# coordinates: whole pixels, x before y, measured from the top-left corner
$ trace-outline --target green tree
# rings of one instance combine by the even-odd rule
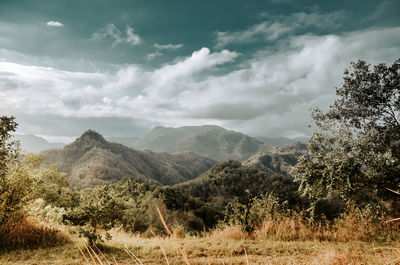
[[[400,63],[400,58],[390,66],[379,64],[373,67],[363,61],[351,64],[351,68],[345,71],[344,81],[342,86],[336,89],[337,99],[326,114],[318,109],[313,109],[313,134],[309,142],[308,154],[301,158],[292,171],[296,181],[300,182],[299,189],[303,195],[311,199],[312,203],[311,207],[312,213],[319,201],[331,198],[338,195],[348,204],[355,204],[362,207],[368,206],[377,211],[382,210],[396,212],[400,210],[397,203],[399,197],[388,189],[398,191],[400,188]]]
[[[40,154],[25,154],[22,162],[28,169],[33,179],[32,191],[31,198],[42,198],[46,205],[67,208],[77,206],[79,198],[78,194],[69,188],[69,182],[66,173],[62,172],[57,164],[51,164],[47,167],[42,167],[44,157]]]
[[[6,180],[6,176],[11,165],[16,162],[19,153],[19,149],[18,142],[12,140],[12,134],[16,129],[18,125],[16,122],[14,117],[1,116],[0,119],[0,179],[3,188]]]
[[[109,229],[113,227],[117,221],[122,219],[123,211],[123,206],[114,197],[110,195],[110,190],[109,186],[104,185],[98,186],[92,189],[88,189],[81,191],[79,202],[79,205],[70,211],[65,220],[72,222],[75,225],[79,225],[79,230],[80,234],[88,239],[89,244],[94,244],[97,240],[102,241],[102,237],[98,233],[98,228]]]
[[[8,222],[16,222],[22,215],[22,210],[28,196],[31,180],[27,170],[18,160],[20,152],[19,143],[12,140],[13,133],[17,129],[17,124],[14,117],[1,116],[0,119],[0,226]]]

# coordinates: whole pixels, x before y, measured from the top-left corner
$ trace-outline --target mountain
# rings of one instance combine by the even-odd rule
[[[264,143],[268,144],[272,146],[282,146],[299,142],[306,144],[308,143],[309,138],[307,137],[298,137],[294,138],[280,137],[254,137],[258,140]]]
[[[243,163],[243,165],[257,168],[264,171],[272,173],[283,173],[287,174],[293,166],[297,164],[298,158],[306,153],[307,149],[307,145],[297,142],[289,145],[281,146],[274,147],[267,150],[263,150],[251,157]]]
[[[61,150],[50,150],[42,152],[45,158],[45,164],[58,163],[63,171],[69,175],[71,187],[75,189],[81,189],[87,187],[91,187],[103,183],[112,183],[121,179],[125,176],[130,177],[149,178],[161,184],[173,184],[189,180],[196,177],[216,163],[216,162],[206,157],[187,152],[177,153],[179,154],[157,153],[148,150],[142,151],[136,150],[117,143],[111,143],[105,140],[103,136],[92,130],[88,130],[72,143],[66,146]]]
[[[293,177],[288,174],[290,170],[297,162],[298,157],[306,153],[307,146],[299,142],[289,145],[269,148],[261,151],[242,163],[232,160],[228,160],[220,162],[196,178],[176,185],[172,188],[180,192],[183,192],[202,201],[215,203],[222,206],[237,197],[243,204],[248,196],[260,196],[271,192],[278,197],[281,202],[287,201],[290,207],[294,207],[302,202],[297,193],[298,183],[293,182]]]
[[[227,130],[221,127],[212,125],[204,125],[202,126],[188,126],[176,128],[168,128],[160,126],[156,127],[148,134],[143,138],[136,142],[135,148],[142,149],[147,149],[160,152],[169,152],[169,153],[186,151],[206,156],[217,161],[232,159],[236,160],[243,161],[258,152],[267,148],[265,144],[254,138],[238,132]]]
[[[295,205],[299,199],[296,193],[299,184],[294,183],[292,177],[284,174],[272,174],[251,166],[246,166],[237,161],[229,160],[218,163],[195,179],[175,185],[171,188],[199,199],[204,202],[207,202],[222,206],[226,205],[230,201],[236,198],[242,203],[246,203],[247,199],[257,196],[261,196],[273,192],[282,202],[287,200],[290,205]]]
[[[124,137],[108,136],[110,137],[105,137],[106,140],[110,142],[112,142],[119,143],[128,147],[134,147],[136,142],[141,138],[133,136],[128,137]]]
[[[33,135],[20,135],[16,134],[14,138],[20,141],[22,150],[24,150],[29,153],[38,153],[44,150],[60,148],[62,148],[66,145],[62,143],[51,143],[49,142],[45,139],[41,137]]]

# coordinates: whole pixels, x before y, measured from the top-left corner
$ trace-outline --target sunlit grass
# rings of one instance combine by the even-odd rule
[[[121,229],[112,229],[107,232],[113,237],[109,240],[90,248],[86,244],[84,239],[79,237],[74,228],[70,226],[57,226],[70,239],[68,243],[54,247],[25,250],[19,249],[0,253],[0,264],[145,264],[309,264],[395,264],[400,261],[400,241],[394,239],[390,240],[368,240],[355,234],[365,232],[373,232],[371,224],[360,225],[361,220],[349,215],[338,223],[328,227],[314,227],[298,218],[276,220],[268,219],[253,233],[247,234],[239,226],[222,226],[201,236],[189,236],[175,237],[172,227],[168,236],[155,235],[151,238],[125,232]],[[187,262],[183,255],[178,246],[182,249],[187,257]]]
[[[245,248],[248,255],[249,264],[396,264],[390,262],[400,258],[400,244],[397,242],[389,244],[357,241],[343,242],[295,241],[257,240],[231,240],[208,237],[203,238],[193,237],[187,237],[178,241],[186,251],[190,264],[209,264],[210,259],[212,264],[246,264]],[[124,249],[124,244],[144,264],[167,264],[163,251],[163,248],[170,264],[185,264],[180,253],[171,239],[165,237],[143,238],[119,233],[118,237],[99,246],[102,254],[96,252],[104,264],[108,264],[104,257],[114,265],[117,260],[117,264],[136,264]],[[74,242],[65,245],[46,249],[40,248],[36,250],[18,250],[0,254],[0,264],[86,264],[85,259]],[[79,246],[83,251],[85,247],[81,240]]]

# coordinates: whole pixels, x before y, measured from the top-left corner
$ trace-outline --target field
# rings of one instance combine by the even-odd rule
[[[145,238],[115,230],[111,230],[112,239],[93,249],[96,255],[91,252],[92,258],[88,253],[88,249],[84,243],[83,239],[70,232],[70,228],[64,227],[63,231],[71,241],[55,247],[24,250],[16,250],[0,253],[0,264],[117,264],[185,264],[182,254],[178,250],[176,243],[186,252],[190,264],[397,264],[400,260],[400,242],[396,241],[388,243],[352,240],[345,242],[340,242],[309,240],[284,241],[280,240],[256,240],[236,238],[230,234],[209,234],[203,237],[188,236],[181,238],[160,237]]]

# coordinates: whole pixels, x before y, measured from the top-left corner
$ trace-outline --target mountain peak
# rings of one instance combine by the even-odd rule
[[[94,130],[90,129],[86,131],[76,140],[79,141],[87,141],[87,140],[99,142],[103,143],[107,143],[107,142],[103,136],[99,133]]]

